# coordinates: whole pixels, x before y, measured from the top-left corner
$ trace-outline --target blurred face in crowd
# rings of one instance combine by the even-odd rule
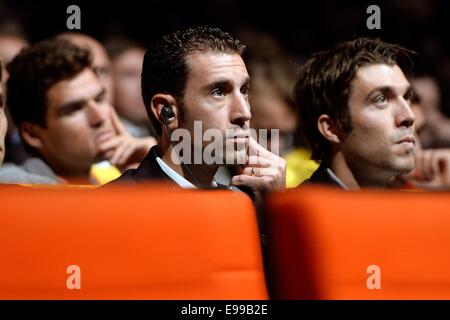
[[[115,132],[111,120],[111,113],[112,107],[106,99],[105,89],[92,69],[86,68],[73,78],[61,81],[52,86],[47,92],[47,105],[46,128],[34,125],[34,134],[38,139],[26,138],[28,143],[37,149],[55,172],[63,176],[80,176],[86,174],[92,164],[101,157],[97,147],[101,142],[114,136]]]
[[[412,93],[411,88],[401,69],[397,66],[390,66],[382,64],[363,66],[357,71],[356,76],[352,82],[348,103],[352,125],[352,129],[342,141],[340,145],[340,149],[351,171],[360,184],[367,184],[384,183],[391,177],[410,172],[414,167],[414,158],[415,142],[413,124],[415,118],[410,106],[410,100]]]
[[[6,98],[6,82],[9,76],[9,74],[6,69],[6,65],[24,48],[28,45],[26,41],[19,37],[14,36],[0,35],[0,60],[3,60],[2,67],[2,71],[3,75],[1,81],[0,80],[1,88],[3,91],[3,97]],[[10,124],[9,128],[12,132],[15,128],[14,124],[5,109],[1,112],[8,117],[8,123]]]
[[[112,69],[111,62],[105,49],[102,44],[93,38],[83,34],[73,33],[63,33],[60,37],[80,47],[87,49],[91,52],[93,60],[92,65],[98,75],[100,80],[102,84],[106,90],[106,100],[113,104],[113,84]]]
[[[421,104],[424,110],[425,116],[433,116],[440,113],[441,95],[440,91],[439,86],[436,80],[430,76],[425,76],[412,79],[412,83],[414,90],[421,99]]]
[[[139,47],[133,47],[126,50],[113,60],[114,80],[114,105],[119,115],[137,124],[145,125],[149,122],[148,116],[142,99],[141,90],[141,76],[143,61],[145,50]]]
[[[289,147],[289,139],[297,127],[297,116],[294,110],[283,97],[279,91],[275,87],[275,86],[266,81],[261,81],[257,89],[255,87],[258,80],[252,81],[252,91],[250,97],[250,101],[252,108],[252,113],[251,126],[255,129],[268,129],[268,138],[267,145],[269,150],[271,150],[271,142],[270,129],[279,129],[279,148],[280,154],[285,153]]]
[[[201,120],[203,132],[211,127],[222,131],[225,145],[227,140],[232,145],[248,146],[249,137],[249,121],[251,117],[248,95],[249,85],[249,76],[245,65],[239,54],[211,53],[192,54],[187,57],[187,62],[189,69],[189,75],[186,83],[182,106],[184,115],[178,126],[187,129],[194,138],[194,120]],[[246,152],[245,148],[234,148],[234,150],[226,150],[230,153],[228,159],[235,159],[242,156],[237,154]],[[230,129],[231,134],[226,137],[226,129]]]
[[[5,153],[5,147],[4,142],[7,129],[7,122],[5,114],[4,109],[3,103],[4,99],[2,87],[0,85],[0,166],[3,162]],[[2,71],[0,68],[0,80],[2,79]],[[0,66],[1,68],[2,62],[2,61],[0,58]]]
[[[2,80],[3,88],[5,88],[4,84],[5,84],[9,76],[9,75],[6,69],[6,65],[25,47],[27,46],[27,42],[19,37],[11,36],[4,36],[0,35],[0,57],[3,61],[3,76]]]
[[[1,106],[0,109],[0,166],[3,162],[5,153],[5,147],[4,142],[7,129],[7,122],[3,106]],[[1,94],[0,92],[0,96],[1,98]],[[0,90],[1,92],[1,88]]]

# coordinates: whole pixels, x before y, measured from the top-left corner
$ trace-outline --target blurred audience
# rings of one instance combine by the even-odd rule
[[[415,162],[415,166],[414,170],[407,174],[402,175],[393,180],[390,184],[392,188],[408,189],[435,190],[450,189],[450,148],[439,148],[423,149],[419,139],[416,141]],[[411,108],[415,115],[416,120],[414,124],[415,128],[418,133],[421,133],[425,125],[425,118],[421,99],[417,93],[413,96]]]
[[[423,148],[433,148],[450,147],[450,119],[445,116],[441,111],[442,97],[440,86],[436,79],[430,75],[423,75],[412,79],[411,82],[417,95],[421,97],[421,108],[423,115],[424,123],[418,131],[418,135]]]
[[[124,170],[142,160],[152,144],[145,140],[138,140],[129,135],[121,124],[106,95],[107,90],[102,84],[92,65],[92,57],[89,51],[63,40],[47,40],[38,43],[23,51],[7,66],[9,77],[7,84],[7,99],[12,117],[17,126],[26,147],[34,157],[25,161],[23,165],[5,164],[0,170],[0,181],[14,183],[43,183],[47,184],[68,183],[97,183],[91,175],[91,165],[106,160]],[[110,178],[117,177],[118,172]]]
[[[2,164],[4,159],[5,151],[5,146],[4,141],[7,129],[7,121],[4,110],[4,105],[3,100],[4,102],[3,89],[1,85],[0,88],[0,167]],[[1,57],[0,59],[0,82],[2,79],[3,69],[3,65]]]
[[[274,37],[269,34],[249,29],[245,29],[240,31],[240,36],[246,44],[247,50],[245,56],[246,65],[252,79],[252,83],[249,98],[252,116],[250,124],[253,129],[268,129],[267,146],[270,151],[277,151],[285,158],[287,163],[286,176],[286,186],[289,188],[298,186],[302,182],[310,177],[319,165],[310,159],[311,152],[306,145],[298,145],[295,137],[298,125],[298,118],[292,94],[299,68],[299,63],[290,56]],[[271,129],[278,129],[278,149],[274,150],[272,143]]]
[[[151,125],[141,94],[141,77],[145,48],[125,38],[115,37],[106,41],[106,47],[111,58],[112,64],[114,87],[114,106],[121,119],[122,122],[130,134],[136,137],[145,137],[156,134],[151,129]]]
[[[3,80],[1,81],[1,85],[4,92],[4,99],[6,99],[6,82],[9,76],[6,66],[22,49],[28,46],[28,43],[18,25],[14,24],[12,25],[0,26],[0,57],[3,61]],[[5,155],[5,161],[20,164],[24,162],[30,155],[26,151],[21,140],[20,135],[16,127],[12,121],[7,105],[7,102],[4,102],[6,115],[9,124],[5,142],[6,149],[7,151]]]

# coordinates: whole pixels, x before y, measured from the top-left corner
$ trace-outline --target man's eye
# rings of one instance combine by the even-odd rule
[[[249,91],[249,88],[246,86],[245,86],[241,88],[241,93],[245,95],[248,95]]]
[[[60,114],[64,116],[70,116],[74,114],[78,111],[82,109],[83,106],[77,105],[73,105],[75,106],[66,107],[60,111]]]
[[[105,95],[103,94],[95,98],[95,101],[98,103],[100,103],[104,101],[105,99]]]
[[[381,95],[377,96],[374,100],[374,103],[377,104],[383,104],[387,102],[387,99],[385,95]]]
[[[218,88],[214,89],[213,88],[212,93],[213,95],[219,97],[219,96],[223,96],[224,95],[224,91],[222,89]]]

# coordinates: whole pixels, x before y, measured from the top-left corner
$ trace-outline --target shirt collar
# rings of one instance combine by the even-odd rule
[[[335,182],[342,188],[346,190],[350,190],[349,189],[334,173],[330,168],[326,168],[326,170],[329,175],[334,181]]]
[[[197,187],[180,175],[174,170],[167,165],[160,157],[156,157],[156,160],[162,171],[171,179],[178,184],[181,188],[190,189],[197,189]],[[215,180],[213,180],[212,185],[213,188],[217,188],[217,184]]]

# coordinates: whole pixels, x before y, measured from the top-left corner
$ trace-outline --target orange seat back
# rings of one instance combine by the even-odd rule
[[[243,194],[225,191],[199,191],[179,190],[158,186],[142,188],[112,188],[96,190],[74,190],[10,188],[0,194],[1,211],[0,216],[0,299],[266,299],[267,295],[261,256],[259,237],[254,209],[250,200]]]
[[[450,299],[450,197],[448,193],[425,193],[372,191],[350,192],[325,188],[316,187],[272,195],[268,202],[268,221],[270,236],[269,241],[271,268],[271,280],[274,298],[293,299]]]

